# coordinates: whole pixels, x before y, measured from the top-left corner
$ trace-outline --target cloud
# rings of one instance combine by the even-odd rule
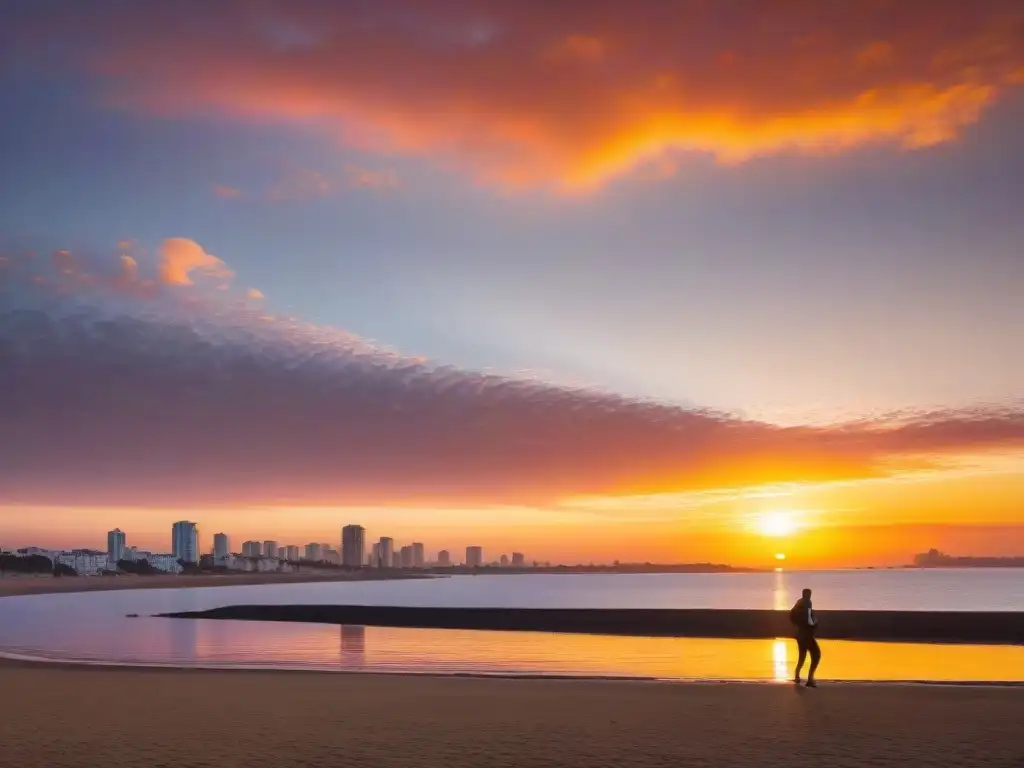
[[[1024,406],[907,415],[831,426],[779,426],[703,409],[687,409],[590,390],[457,369],[386,350],[347,333],[268,315],[263,307],[225,299],[190,300],[197,287],[179,283],[144,297],[95,282],[73,294],[45,289],[19,269],[0,270],[0,503],[162,505],[247,504],[499,504],[546,503],[589,495],[709,491],[772,483],[831,481],[881,477],[938,466],[956,454],[1024,448]],[[204,251],[185,240],[170,250]]]
[[[592,189],[666,155],[705,154],[727,164],[778,153],[825,154],[873,144],[913,150],[952,141],[1023,78],[1024,26],[1018,0],[787,1],[766,3],[700,2],[651,3],[643,12],[620,0],[562,0],[556,4],[402,0],[351,7],[311,0],[269,0],[256,4],[235,0],[207,4],[182,0],[156,14],[143,4],[105,0],[105,12],[67,7],[60,16],[13,19],[10,41],[63,38],[101,80],[104,98],[113,106],[156,115],[227,115],[241,120],[302,125],[370,153],[420,155],[465,172],[484,183],[509,188]]]
[[[222,184],[215,184],[213,187],[213,191],[216,196],[226,198],[237,198],[242,196],[243,194],[241,190],[233,186]]]
[[[263,292],[255,288],[250,288],[246,294],[249,299],[256,300],[263,300],[265,296]]]
[[[159,252],[158,275],[161,282],[166,285],[179,286],[193,284],[192,275],[197,272],[210,277],[230,280],[234,274],[221,259],[205,252],[199,244],[187,238],[169,238],[163,242]]]
[[[346,182],[349,187],[373,190],[377,192],[386,192],[401,188],[401,183],[397,175],[394,171],[386,169],[382,170],[371,170],[350,164],[345,166],[345,174]]]
[[[268,193],[268,198],[273,202],[294,201],[300,201],[329,196],[334,192],[334,184],[328,176],[322,172],[307,168],[300,168],[291,171],[280,181],[273,186]]]

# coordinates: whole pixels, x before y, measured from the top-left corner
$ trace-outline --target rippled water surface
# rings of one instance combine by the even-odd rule
[[[193,666],[277,667],[345,671],[577,675],[693,679],[785,679],[790,675],[795,649],[790,641],[647,638],[449,630],[404,629],[263,622],[199,621],[150,618],[150,614],[237,604],[314,603],[424,606],[732,608],[786,608],[805,583],[815,589],[816,603],[823,608],[925,610],[1024,610],[1024,571],[878,571],[783,574],[664,575],[549,575],[460,577],[433,580],[126,591],[0,598],[0,651],[7,654],[61,660]],[[824,641],[823,678],[850,680],[1024,681],[1024,646],[961,646]],[[141,613],[143,618],[125,618],[126,613]]]

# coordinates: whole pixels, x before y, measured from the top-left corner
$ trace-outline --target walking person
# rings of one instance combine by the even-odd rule
[[[798,659],[795,671],[794,683],[801,684],[801,671],[809,653],[811,661],[807,678],[806,687],[817,688],[815,676],[821,657],[820,649],[815,636],[817,627],[817,620],[814,614],[812,603],[812,589],[803,589],[802,596],[794,605],[790,612],[790,620],[795,629],[795,637],[798,647]]]

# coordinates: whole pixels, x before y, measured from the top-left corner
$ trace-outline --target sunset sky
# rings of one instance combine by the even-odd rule
[[[770,0],[560,0],[556,3],[467,0],[220,0],[212,2],[0,0],[0,546],[105,546],[105,531],[118,525],[138,547],[167,551],[174,519],[197,520],[207,549],[213,532],[297,544],[338,541],[343,523],[459,555],[468,543],[551,561],[708,561],[794,567],[901,564],[932,546],[959,554],[1024,555],[1024,5],[1018,0]]]

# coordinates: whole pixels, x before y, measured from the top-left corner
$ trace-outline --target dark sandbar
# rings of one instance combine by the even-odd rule
[[[203,611],[159,614],[171,618],[272,621],[416,628],[549,632],[641,636],[759,639],[792,635],[787,611],[751,610],[580,609],[429,608],[409,607],[308,605],[239,605]],[[963,643],[980,644],[1024,644],[1024,613],[984,612],[818,611],[820,638],[870,641]]]

